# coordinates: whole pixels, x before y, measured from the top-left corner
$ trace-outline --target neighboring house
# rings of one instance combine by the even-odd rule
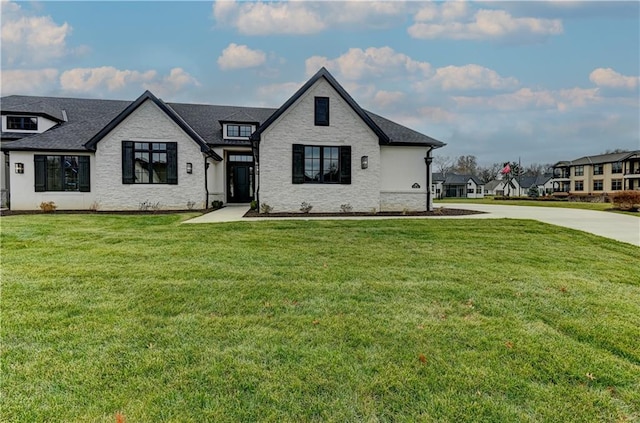
[[[517,179],[515,178],[508,181],[505,179],[496,179],[489,182],[485,185],[485,192],[487,195],[504,196],[520,196],[522,191]]]
[[[10,198],[11,210],[37,210],[41,202],[54,201],[59,209],[137,210],[147,208],[170,209],[203,208],[218,200],[227,203],[248,203],[254,200],[272,207],[273,212],[298,212],[303,202],[309,203],[316,212],[340,212],[343,205],[350,205],[353,211],[431,210],[431,150],[445,145],[441,142],[362,109],[326,69],[322,68],[278,109],[170,103],[165,103],[148,91],[133,102],[49,97],[12,96],[2,97],[2,150],[5,154],[2,173],[3,186]]]
[[[518,181],[520,185],[521,189],[521,195],[525,196],[529,196],[530,194],[531,187],[533,187],[537,190],[538,196],[549,195],[553,193],[553,187],[552,174],[543,174],[545,175],[531,176],[521,176]]]
[[[480,179],[472,175],[462,175],[451,173],[441,174],[443,173],[433,173],[433,180],[434,182],[433,187],[437,198],[483,198],[485,193],[484,186]]]
[[[623,190],[640,190],[640,150],[626,152],[605,154],[593,156],[587,156],[571,161],[562,161],[554,164],[554,176],[552,180],[554,193],[589,194],[606,194]]]

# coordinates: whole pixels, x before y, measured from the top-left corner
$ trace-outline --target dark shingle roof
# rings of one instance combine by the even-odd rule
[[[466,184],[469,180],[473,180],[476,185],[485,185],[476,176],[468,174],[463,174],[447,173],[444,175],[441,173],[437,172],[432,174],[433,181],[443,181],[443,185],[462,185]]]
[[[6,140],[15,140],[2,146],[2,150],[40,150],[63,151],[82,151],[87,150],[86,144],[97,136],[115,119],[129,107],[133,105],[135,101],[26,96],[14,95],[0,98],[2,114],[11,112],[38,113],[57,119],[60,124],[40,134],[2,133],[2,138]],[[177,115],[176,119],[183,122],[195,132],[195,136],[210,145],[231,145],[251,146],[249,140],[228,140],[223,138],[222,129],[222,122],[243,122],[261,125],[273,118],[280,109],[269,108],[175,103],[161,103],[169,109],[167,113]],[[390,145],[411,145],[440,147],[446,144],[371,112],[360,109],[363,119],[383,135],[385,139],[384,143]],[[144,93],[138,100],[148,94]],[[67,120],[63,121],[65,114]]]
[[[571,161],[562,161],[555,164],[554,167],[571,166],[584,165],[601,164],[618,162],[623,161],[629,157],[635,155],[640,155],[640,150],[636,150],[634,151],[630,151],[617,153],[613,153],[590,156],[585,156],[575,160]]]

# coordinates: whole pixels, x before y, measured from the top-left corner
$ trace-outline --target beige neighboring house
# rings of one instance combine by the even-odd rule
[[[608,194],[624,190],[640,190],[640,150],[626,152],[587,156],[571,161],[560,161],[554,165],[554,172],[553,185],[554,193],[583,194]]]

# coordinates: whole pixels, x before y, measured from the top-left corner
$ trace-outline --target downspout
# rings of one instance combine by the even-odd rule
[[[209,199],[208,180],[208,173],[207,173],[210,163],[208,163],[207,158],[205,155],[204,162],[204,171],[205,189],[206,195],[205,206],[205,210],[209,208]]]
[[[259,154],[259,140],[251,140],[252,146],[252,151],[254,159],[254,200],[256,204],[256,210],[260,210],[259,196],[260,182],[260,177]]]
[[[432,152],[433,148],[429,148],[426,155],[425,159],[426,169],[426,189],[427,193],[426,198],[427,204],[426,211],[433,211],[431,193],[432,176],[431,172],[432,158]]]

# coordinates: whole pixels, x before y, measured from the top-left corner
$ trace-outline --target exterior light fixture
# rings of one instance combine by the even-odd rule
[[[193,170],[193,168],[192,163],[188,162],[187,164],[186,162],[186,171],[188,174],[192,174]]]
[[[362,156],[361,159],[361,168],[363,169],[367,169],[368,167],[368,156]]]
[[[23,174],[24,172],[24,163],[15,162],[15,173],[18,174]]]

